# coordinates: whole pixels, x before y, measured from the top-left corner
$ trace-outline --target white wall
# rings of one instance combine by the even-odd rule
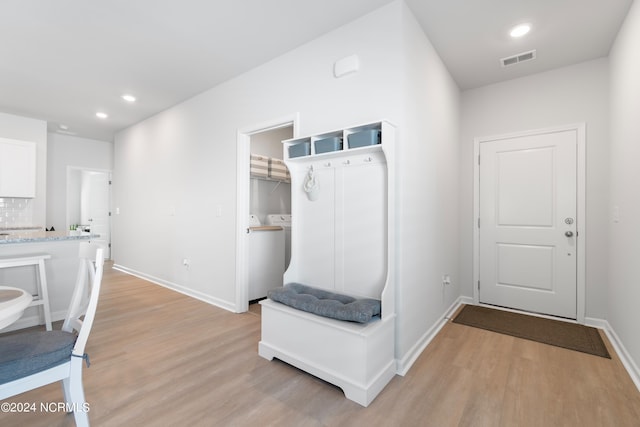
[[[398,291],[396,304],[398,313],[396,357],[399,361],[399,371],[405,371],[430,337],[431,329],[460,294],[458,271],[458,233],[458,158],[460,91],[410,11],[406,9],[403,15],[404,64],[403,75],[404,108],[399,124],[399,143],[397,148],[398,204],[397,214],[399,243],[396,263],[398,270],[396,285]],[[446,288],[442,287],[442,277],[445,273],[451,275],[452,285]]]
[[[47,227],[54,226],[56,230],[66,230],[67,183],[67,173],[68,167],[74,167],[90,169],[107,170],[113,170],[113,143],[53,133],[48,133],[48,151],[47,156],[48,168],[47,173],[48,195],[46,207]]]
[[[300,134],[312,134],[385,118],[396,122],[402,113],[402,42],[401,33],[403,2],[395,2],[242,75],[167,110],[115,135],[114,205],[121,213],[114,218],[113,255],[116,264],[231,310],[235,309],[235,243],[237,222],[236,213],[236,130],[300,112]],[[333,78],[333,65],[336,60],[353,54],[359,55],[362,67],[358,73],[339,79]],[[191,258],[191,267],[187,269],[182,266],[182,258]],[[222,209],[221,217],[214,215],[218,205]]]
[[[609,117],[608,60],[604,58],[462,92],[462,117],[460,159],[460,227],[462,231],[460,258],[462,295],[472,296],[473,178],[473,138],[582,122],[586,123],[587,178],[586,215],[586,317],[607,319],[608,238],[607,234],[609,154]]]
[[[640,301],[640,228],[640,199],[638,189],[640,180],[640,5],[636,0],[632,6],[618,35],[610,54],[611,80],[611,135],[610,202],[606,207],[609,221],[605,229],[610,235],[610,266],[608,279],[609,289],[609,322],[635,362],[637,375],[640,362],[640,335],[637,330],[640,323],[640,311],[637,306]],[[619,207],[619,221],[612,221],[613,206]]]
[[[7,138],[32,142],[36,143],[37,157],[36,196],[31,202],[33,211],[33,225],[45,227],[47,195],[47,125],[46,121],[34,119],[3,113],[0,113],[0,136]]]
[[[397,298],[398,318],[397,356],[408,367],[410,359],[419,352],[420,341],[459,294],[456,279],[458,269],[457,204],[459,91],[406,5],[397,1],[240,76],[117,134],[115,138],[114,205],[121,213],[114,218],[113,255],[116,265],[231,310],[235,310],[235,297],[236,175],[236,130],[300,112],[300,135],[310,135],[383,119],[399,125],[398,151],[399,193]],[[337,79],[332,74],[334,61],[353,54],[359,55],[361,67],[358,73]],[[454,286],[443,291],[440,282],[444,272],[454,276]],[[191,266],[188,270],[181,265],[182,258],[191,258]],[[216,206],[221,206],[222,217],[215,217]]]

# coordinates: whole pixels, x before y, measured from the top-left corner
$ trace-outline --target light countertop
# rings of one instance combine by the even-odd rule
[[[0,245],[4,244],[19,243],[43,242],[56,241],[81,240],[86,240],[99,237],[99,235],[87,232],[63,231],[35,231],[13,232],[9,234],[4,234],[0,230]]]
[[[0,227],[0,233],[5,232],[13,232],[32,231],[40,231],[44,228],[36,226],[35,226],[15,226],[11,227]]]

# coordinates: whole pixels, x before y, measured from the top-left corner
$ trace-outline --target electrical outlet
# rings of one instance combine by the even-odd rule
[[[186,258],[185,257],[182,261],[183,266],[186,266],[184,267],[188,268],[190,267],[190,263],[191,263],[190,259]]]
[[[450,275],[446,274],[442,276],[442,285],[445,286],[451,285],[451,280]]]

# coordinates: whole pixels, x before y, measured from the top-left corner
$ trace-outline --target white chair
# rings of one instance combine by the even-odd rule
[[[73,413],[77,427],[89,425],[88,412],[89,407],[85,400],[82,379],[82,365],[84,360],[89,366],[89,359],[84,351],[93,322],[97,307],[103,272],[104,250],[98,243],[81,242],[79,251],[80,265],[70,305],[61,331],[36,331],[11,334],[0,338],[0,400],[58,381],[62,381],[66,410]]]

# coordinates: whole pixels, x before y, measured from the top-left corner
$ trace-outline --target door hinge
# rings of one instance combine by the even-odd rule
[[[111,248],[111,243],[109,243],[108,246],[108,248]]]
[[[110,179],[108,182],[109,185],[112,185],[112,181]]]
[[[478,288],[478,292],[480,289],[480,281],[479,279],[477,283]]]
[[[480,228],[480,218],[478,218],[477,221],[477,227]]]
[[[113,215],[112,214],[110,211],[108,214],[109,217]]]

